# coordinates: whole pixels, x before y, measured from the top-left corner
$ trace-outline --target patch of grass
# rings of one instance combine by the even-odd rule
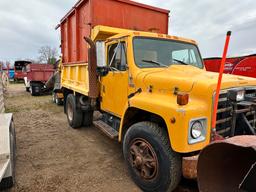
[[[16,113],[20,111],[20,109],[19,108],[5,107],[5,113]]]

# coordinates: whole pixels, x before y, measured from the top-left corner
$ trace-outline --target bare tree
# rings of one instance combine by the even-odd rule
[[[39,52],[39,59],[38,57],[39,63],[43,63],[54,64],[57,58],[58,54],[58,53],[56,48],[53,48],[49,46],[43,46],[39,49],[38,54]]]
[[[3,68],[4,62],[2,61],[0,61],[0,73],[2,69]]]

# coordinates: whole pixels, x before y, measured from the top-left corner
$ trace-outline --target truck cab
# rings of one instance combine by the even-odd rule
[[[77,128],[84,126],[90,126],[92,123],[113,139],[117,139],[123,146],[124,157],[131,175],[136,184],[145,191],[173,191],[178,184],[182,175],[186,176],[182,166],[184,159],[195,156],[205,147],[217,138],[223,139],[239,135],[255,135],[255,112],[254,103],[256,96],[256,80],[251,78],[224,74],[218,108],[216,129],[211,127],[213,106],[218,77],[218,73],[206,72],[196,41],[170,35],[121,29],[102,26],[98,26],[93,29],[92,37],[85,39],[90,47],[88,52],[89,58],[88,64],[86,63],[63,65],[62,72],[62,84],[64,95],[64,105],[70,127]],[[101,111],[102,117],[93,123],[93,112],[96,110]]]
[[[27,74],[26,75],[26,71],[25,69],[28,64],[32,64],[31,63],[30,61],[26,61],[20,60],[22,61],[15,61],[14,66],[14,81],[18,81],[21,80],[23,81]]]

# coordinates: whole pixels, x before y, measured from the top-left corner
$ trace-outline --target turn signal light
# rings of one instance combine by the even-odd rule
[[[177,96],[177,104],[179,105],[183,105],[181,106],[186,105],[187,105],[189,101],[189,94],[187,93],[178,93]]]

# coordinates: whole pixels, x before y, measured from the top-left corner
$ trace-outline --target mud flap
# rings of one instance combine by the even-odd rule
[[[221,192],[228,191],[237,191],[241,190],[248,191],[255,191],[255,174],[256,152],[256,136],[237,136],[225,140],[216,142],[211,144],[201,151],[199,158],[197,170],[198,175],[198,182],[199,190],[203,192],[205,191],[209,192],[213,192],[217,191]]]

